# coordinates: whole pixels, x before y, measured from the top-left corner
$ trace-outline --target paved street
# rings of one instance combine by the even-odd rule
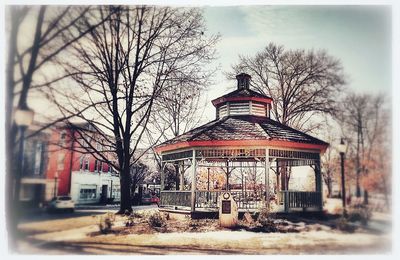
[[[119,204],[113,205],[76,205],[75,211],[73,213],[67,212],[61,212],[49,213],[44,209],[40,209],[30,210],[25,213],[21,219],[21,223],[39,222],[43,221],[52,220],[73,218],[89,216],[97,215],[102,214],[109,212],[116,212],[119,208]],[[134,206],[133,209],[134,211],[146,209],[157,208],[157,205],[142,205],[140,206]]]

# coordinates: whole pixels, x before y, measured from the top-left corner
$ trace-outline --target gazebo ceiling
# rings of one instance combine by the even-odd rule
[[[178,149],[187,147],[226,146],[264,146],[268,145],[277,147],[292,148],[298,148],[311,149],[323,151],[329,146],[329,144],[307,134],[284,125],[267,117],[252,116],[246,115],[244,116],[230,116],[221,118],[221,119],[212,121],[165,142],[156,147],[157,152],[172,151]]]

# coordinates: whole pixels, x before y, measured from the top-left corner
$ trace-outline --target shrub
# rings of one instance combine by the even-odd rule
[[[274,222],[275,216],[276,218],[275,214],[271,213],[269,209],[267,208],[262,208],[259,213],[257,220],[257,223],[262,226],[265,231],[268,232],[276,232],[277,230],[276,224]]]
[[[132,214],[128,216],[126,216],[125,222],[125,226],[128,227],[133,226],[134,224],[134,217]]]
[[[151,214],[148,219],[148,223],[151,227],[155,228],[159,228],[167,226],[166,225],[166,219],[163,215],[158,212]]]
[[[115,215],[112,213],[108,212],[105,216],[101,216],[100,218],[99,225],[99,229],[102,234],[106,234],[110,232],[115,221]]]
[[[336,222],[336,228],[338,228],[340,230],[345,231],[351,233],[353,233],[355,231],[356,227],[350,224],[347,218],[343,217],[340,217]]]
[[[137,212],[133,212],[129,215],[132,216],[134,218],[143,218],[144,217],[142,213]]]
[[[367,224],[370,219],[372,215],[372,214],[371,210],[367,207],[363,205],[360,205],[354,208],[349,211],[347,219],[351,222],[353,222],[360,221],[363,225],[367,225]]]

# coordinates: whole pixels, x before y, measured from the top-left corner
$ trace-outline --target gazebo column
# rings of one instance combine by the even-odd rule
[[[277,204],[280,205],[280,183],[279,174],[280,176],[279,167],[279,161],[280,160],[276,159],[276,188],[277,200]]]
[[[184,190],[184,162],[182,162],[181,167],[181,169],[179,171],[179,190],[182,191]]]
[[[322,210],[323,208],[323,199],[322,182],[321,169],[320,160],[320,156],[318,156],[318,158],[315,163],[315,171],[314,169],[315,175],[315,190],[320,193],[320,202],[319,209]]]
[[[180,161],[176,161],[178,162],[174,163],[175,175],[175,190],[180,190]]]
[[[270,167],[269,154],[269,150],[267,147],[265,150],[265,177],[264,175],[265,181],[265,187],[266,193],[265,195],[266,205],[269,210],[270,207],[270,196],[269,191],[270,193],[269,180],[269,171]]]
[[[195,210],[195,200],[196,180],[197,163],[196,160],[196,150],[193,150],[192,161],[192,177],[191,194],[191,212],[194,212]]]
[[[162,192],[165,188],[165,174],[164,169],[165,171],[165,162],[162,161],[161,166],[160,181],[160,189]]]

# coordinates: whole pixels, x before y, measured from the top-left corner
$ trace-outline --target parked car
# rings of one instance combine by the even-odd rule
[[[159,205],[160,199],[155,195],[154,194],[151,198],[151,203],[155,203],[155,204]]]
[[[75,204],[71,197],[67,196],[56,196],[58,197],[54,197],[49,203],[47,209],[49,212],[60,211],[66,211],[73,212],[74,210]]]
[[[159,203],[159,198],[155,195],[149,194],[151,193],[147,193],[142,195],[141,203],[144,204],[152,204],[154,203],[158,205]]]

